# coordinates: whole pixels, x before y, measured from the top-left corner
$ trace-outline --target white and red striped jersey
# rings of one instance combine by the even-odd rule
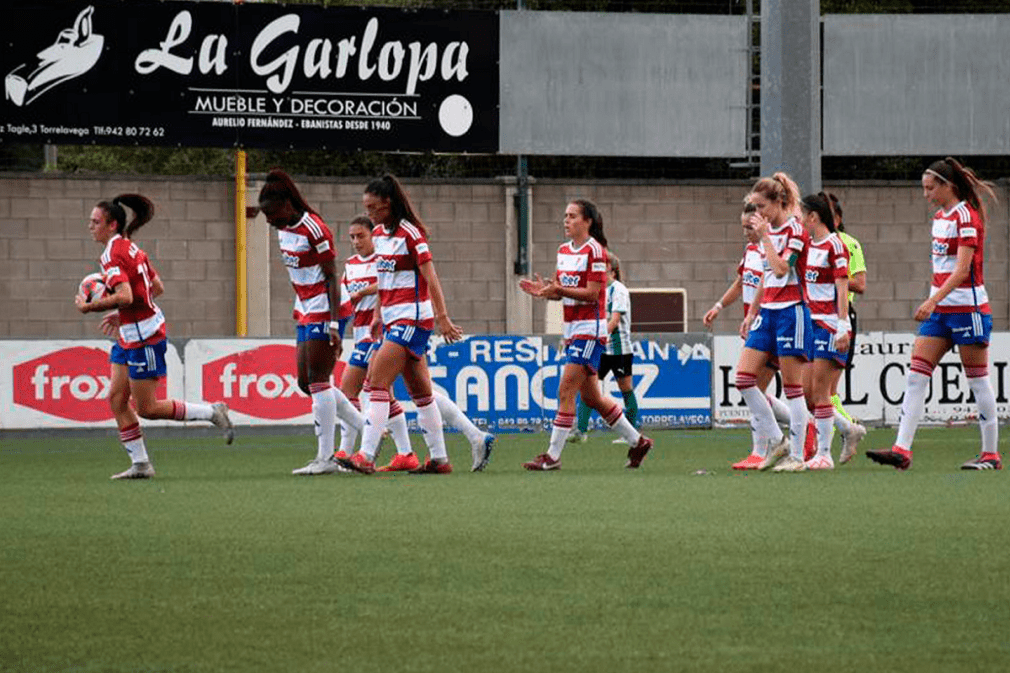
[[[134,300],[128,307],[118,309],[120,322],[119,333],[119,344],[124,348],[135,348],[163,341],[167,335],[167,325],[161,309],[154,303],[151,291],[151,281],[158,277],[147,256],[135,243],[117,234],[109,240],[100,260],[106,286],[111,290],[121,283],[129,283]]]
[[[432,260],[426,237],[419,228],[406,220],[402,220],[394,231],[388,233],[383,225],[376,226],[373,231],[373,239],[376,257],[376,273],[378,285],[378,299],[381,310],[381,319],[385,327],[400,323],[412,325],[431,331],[434,327],[434,316],[427,283],[419,271],[419,267]]]
[[[742,299],[744,313],[745,317],[756,296],[764,272],[763,261],[760,245],[755,243],[749,243],[746,248],[737,270],[738,275],[741,281]]]
[[[591,237],[577,248],[571,240],[560,246],[557,253],[556,279],[562,287],[583,288],[587,287],[589,282],[595,281],[600,283],[599,294],[594,301],[584,301],[563,297],[564,340],[568,341],[574,339],[594,339],[605,345],[608,339],[605,308],[606,284],[606,267],[607,253],[606,248]]]
[[[808,243],[804,272],[804,276],[807,299],[811,314],[811,320],[832,331],[836,331],[838,318],[836,278],[848,279],[849,255],[847,247],[836,233],[831,233],[820,241]]]
[[[991,313],[983,276],[983,252],[985,236],[985,227],[977,211],[963,200],[947,211],[939,210],[934,214],[932,224],[932,269],[931,297],[956,269],[959,246],[968,246],[974,248],[969,275],[963,283],[938,303],[936,311],[942,313],[968,313],[976,311],[983,313]]]
[[[780,309],[794,305],[803,301],[803,290],[800,280],[803,273],[804,251],[810,238],[797,218],[792,216],[779,228],[770,230],[769,236],[777,253],[784,259],[797,253],[797,261],[795,266],[790,267],[788,273],[778,278],[772,271],[766,256],[763,262],[764,271],[763,280],[764,290],[761,304],[761,308]]]
[[[341,281],[341,305],[339,314],[340,318],[351,318],[353,339],[355,343],[371,340],[370,328],[378,302],[378,294],[373,294],[362,297],[355,303],[351,301],[351,295],[362,290],[377,282],[376,271],[376,255],[374,252],[367,257],[353,255],[346,260],[344,271]]]
[[[296,295],[292,317],[300,324],[332,321],[331,310],[326,277],[320,264],[336,259],[332,233],[320,217],[306,211],[297,223],[278,231],[278,239],[281,255]]]

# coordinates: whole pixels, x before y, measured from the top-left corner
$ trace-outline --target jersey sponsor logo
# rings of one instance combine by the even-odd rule
[[[563,273],[559,275],[559,283],[564,287],[578,287],[580,280],[580,275],[576,274],[571,274]]]
[[[379,258],[376,263],[376,268],[377,272],[383,272],[390,273],[396,271],[396,264],[395,260],[391,259],[383,258]]]
[[[257,418],[275,420],[293,419],[311,413],[311,399],[298,388],[296,366],[296,348],[292,345],[275,344],[262,346],[252,349],[231,354],[203,365],[201,374],[204,399],[225,401],[232,410]],[[332,376],[339,382],[345,363],[337,362]]]
[[[87,422],[105,421],[114,418],[108,400],[111,386],[109,356],[107,350],[78,346],[54,351],[15,366],[12,372],[15,403],[50,415],[69,420]],[[158,381],[157,396],[161,399],[167,398],[167,383],[164,377]]]
[[[932,245],[932,255],[944,256],[948,255],[949,244],[945,242],[937,240],[933,240]]]
[[[300,262],[300,258],[296,255],[291,254],[287,252],[282,251],[281,256],[283,263],[288,267],[295,268],[299,268]]]
[[[371,283],[364,281],[355,281],[347,283],[346,288],[350,294],[361,291],[367,288]]]
[[[754,287],[758,287],[760,284],[762,276],[756,272],[745,270],[741,276],[741,281],[743,285]]]

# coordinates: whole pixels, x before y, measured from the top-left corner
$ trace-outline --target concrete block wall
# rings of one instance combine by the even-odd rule
[[[166,294],[158,300],[167,316],[173,337],[228,336],[235,334],[234,186],[227,178],[103,177],[10,174],[0,177],[0,338],[44,337],[54,338],[96,336],[97,318],[77,313],[72,298],[81,277],[96,268],[101,248],[90,239],[86,224],[94,202],[125,192],[141,192],[156,202],[156,216],[136,237],[166,281]],[[630,287],[684,287],[687,291],[690,330],[702,331],[700,318],[731,282],[743,248],[739,222],[740,204],[751,183],[723,182],[718,184],[590,182],[540,180],[533,183],[532,270],[546,276],[553,272],[556,249],[563,237],[563,211],[570,198],[588,198],[601,206],[611,247],[622,259]],[[505,240],[515,233],[506,230],[506,181],[405,181],[405,185],[430,230],[432,251],[453,319],[469,333],[505,332]],[[917,183],[844,182],[825,185],[842,199],[847,230],[863,242],[869,268],[869,291],[858,302],[862,330],[913,331],[912,313],[929,292],[929,211]],[[995,330],[1010,330],[1010,226],[1007,208],[1010,182],[999,183],[1000,203],[991,210],[986,243],[986,285],[991,297]],[[341,259],[350,255],[346,224],[360,211],[364,180],[296,178],[305,196],[334,230]],[[272,238],[269,265],[270,334],[285,339],[295,334],[290,317],[293,294]],[[723,311],[715,331],[734,333],[742,315],[738,306]],[[544,305],[534,306],[534,332],[544,329]],[[249,191],[255,196],[259,185],[252,180]],[[267,226],[261,217],[250,226]]]

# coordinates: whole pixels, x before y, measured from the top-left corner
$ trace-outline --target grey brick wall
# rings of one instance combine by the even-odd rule
[[[74,177],[31,174],[0,177],[0,338],[95,336],[98,319],[76,313],[72,299],[80,278],[96,268],[101,248],[89,238],[87,220],[94,202],[128,191],[146,194],[156,203],[156,218],[138,233],[137,242],[149,253],[166,283],[166,294],[158,300],[169,320],[170,333],[175,337],[226,336],[235,334],[234,196],[232,180],[221,178]],[[544,275],[552,273],[556,248],[563,238],[562,220],[565,204],[572,198],[589,198],[601,207],[611,248],[622,258],[629,287],[683,287],[687,290],[690,329],[701,331],[700,318],[732,280],[743,247],[738,210],[750,183],[693,184],[570,182],[541,180],[533,183],[532,269]],[[453,319],[469,333],[499,333],[505,331],[505,239],[515,233],[506,230],[505,182],[406,182],[405,186],[429,228],[433,254]],[[862,330],[912,331],[912,311],[926,297],[930,275],[928,209],[917,183],[844,182],[825,185],[842,199],[847,230],[863,242],[869,269],[867,294],[858,301]],[[1010,183],[999,184],[1000,203],[991,209],[986,244],[986,285],[992,298],[995,330],[1010,330],[1010,227],[1007,208]],[[306,198],[334,230],[341,259],[350,255],[346,224],[361,211],[361,193],[365,180],[297,179]],[[295,333],[290,316],[293,294],[272,237],[269,267],[272,335],[284,338]],[[725,311],[716,326],[717,332],[733,333],[742,315],[738,306]],[[543,304],[537,304],[534,315],[534,331],[544,328]],[[250,192],[254,197],[259,184],[251,183]]]

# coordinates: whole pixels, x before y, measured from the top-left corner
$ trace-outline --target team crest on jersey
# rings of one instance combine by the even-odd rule
[[[580,279],[579,275],[563,273],[559,275],[559,283],[564,287],[578,287]]]
[[[376,268],[378,272],[396,272],[396,264],[395,260],[390,259],[386,258],[379,258],[376,263]]]
[[[809,269],[805,271],[804,277],[806,281],[812,283],[818,281],[818,271]]]

